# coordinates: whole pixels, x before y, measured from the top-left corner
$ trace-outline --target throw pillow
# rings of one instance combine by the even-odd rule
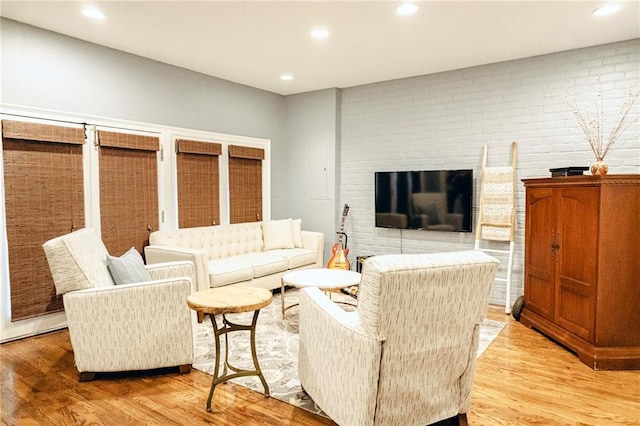
[[[116,285],[121,284],[127,284],[153,280],[145,267],[144,262],[139,252],[133,247],[120,257],[118,257],[107,255],[107,266]]]
[[[262,222],[264,249],[265,250],[294,248],[291,219],[285,219],[283,220],[275,220]]]
[[[294,219],[296,220],[292,220],[292,234],[294,246],[296,248],[302,248],[303,246],[302,232],[301,225],[302,220],[300,219]]]

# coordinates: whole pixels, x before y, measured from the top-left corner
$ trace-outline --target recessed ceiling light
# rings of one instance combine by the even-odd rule
[[[325,29],[315,29],[311,31],[311,36],[315,39],[327,39],[329,36],[329,31]]]
[[[594,10],[592,15],[599,16],[603,16],[612,14],[620,10],[620,5],[618,4],[610,3],[612,4],[607,4]]]
[[[419,7],[415,4],[410,2],[405,2],[396,8],[396,13],[401,16],[404,16],[411,15],[417,12],[418,8]]]
[[[106,15],[96,7],[87,7],[82,10],[82,14],[90,18],[95,19],[101,20],[106,18]]]
[[[289,74],[284,74],[280,76],[280,79],[284,81],[289,81],[293,79],[293,76]]]

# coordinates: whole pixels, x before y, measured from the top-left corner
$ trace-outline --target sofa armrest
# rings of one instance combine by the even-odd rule
[[[324,266],[324,234],[320,232],[310,231],[302,231],[303,248],[315,251],[317,254],[316,262],[318,267],[320,268]]]
[[[298,371],[302,386],[318,405],[333,419],[340,420],[340,424],[366,424],[368,419],[373,419],[376,405],[377,386],[382,348],[382,342],[373,337],[367,335],[361,327],[356,313],[347,313],[327,297],[323,292],[316,288],[300,289],[299,330],[299,356]]]
[[[193,313],[187,306],[187,297],[191,293],[192,281],[187,278],[172,279],[94,288],[66,293],[63,297],[70,337],[74,351],[75,361],[79,372],[94,371],[146,370],[165,366],[192,364],[194,355],[193,344],[194,340]],[[145,339],[140,339],[140,330],[144,330]],[[120,348],[116,351],[108,351],[108,348]]]
[[[149,245],[144,248],[146,262],[148,266],[159,263],[163,263],[181,261],[188,261],[192,263],[195,269],[195,285],[196,291],[206,290],[210,288],[210,284],[207,263],[207,259],[203,250],[189,248],[185,247],[171,246]]]

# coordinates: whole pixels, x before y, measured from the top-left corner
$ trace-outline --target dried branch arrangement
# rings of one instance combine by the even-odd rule
[[[578,122],[579,127],[583,130],[586,142],[588,142],[598,161],[602,161],[611,147],[619,137],[623,133],[632,125],[639,120],[638,116],[629,121],[627,117],[635,102],[638,98],[640,94],[640,90],[634,92],[629,90],[621,109],[618,114],[610,133],[607,139],[604,138],[604,128],[603,103],[601,94],[597,95],[599,100],[598,105],[594,108],[581,109],[574,96],[567,95],[566,100],[568,105]]]

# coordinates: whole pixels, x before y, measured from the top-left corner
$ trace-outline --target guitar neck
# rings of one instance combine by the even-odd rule
[[[338,241],[341,246],[344,233],[344,228],[346,217],[348,213],[349,207],[345,203],[345,206],[343,210],[340,228],[340,229],[339,233],[338,231],[339,237]]]

